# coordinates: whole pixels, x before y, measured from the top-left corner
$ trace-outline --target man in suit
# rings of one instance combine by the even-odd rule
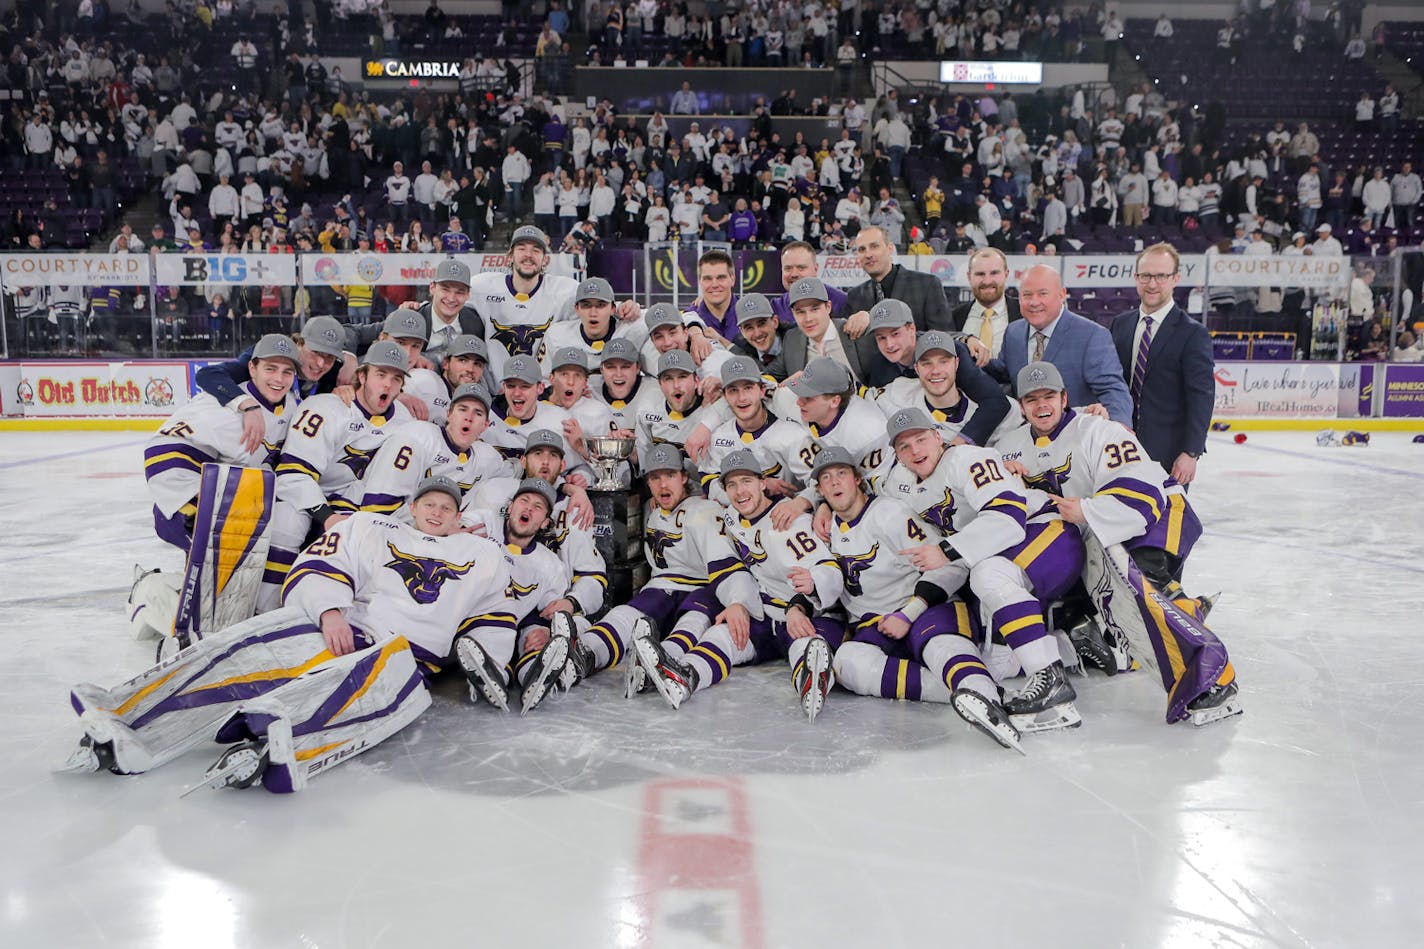
[[[782,284],[788,291],[772,300],[771,304],[780,322],[788,329],[794,322],[789,301],[789,290],[798,280],[809,277],[818,277],[818,265],[815,247],[804,241],[791,241],[782,247],[780,258]],[[844,316],[847,293],[833,286],[826,286],[833,312]]]
[[[1184,487],[1195,480],[1198,457],[1204,452],[1215,396],[1213,348],[1208,330],[1175,304],[1172,294],[1180,279],[1179,255],[1173,246],[1163,242],[1145,249],[1136,259],[1135,278],[1140,306],[1116,317],[1110,329],[1134,406],[1132,427],[1149,454]]]
[[[879,357],[873,337],[863,333],[859,339],[851,339],[844,332],[845,320],[834,319],[828,291],[821,279],[809,277],[796,281],[788,291],[788,300],[796,325],[784,334],[780,355],[773,360],[766,373],[779,380],[784,380],[802,371],[811,359],[824,356],[832,359],[846,367],[859,382],[865,382],[867,369],[872,359]]]
[[[1066,308],[1067,295],[1057,271],[1048,265],[1036,265],[1027,271],[1020,282],[1019,299],[1023,319],[1008,326],[995,376],[1017,380],[1019,370],[1030,362],[1050,361],[1062,374],[1072,406],[1102,405],[1112,419],[1130,427],[1132,423],[1132,402],[1124,377],[1123,369],[1109,332],[1095,322],[1073,313]]]
[[[895,249],[880,226],[868,226],[861,229],[854,240],[858,263],[871,279],[849,290],[844,308],[846,314],[846,335],[857,341],[866,331],[869,324],[869,310],[883,299],[896,299],[908,304],[914,314],[917,330],[953,331],[950,308],[939,279],[933,275],[907,270],[894,262]]]
[[[984,369],[993,359],[1002,357],[1003,343],[1009,324],[1022,319],[1017,299],[1006,294],[1009,269],[1006,255],[995,247],[984,247],[970,254],[968,265],[968,280],[974,299],[953,309],[951,315],[953,330],[966,334],[965,342],[973,355],[975,363]],[[1010,385],[1011,379],[1003,378],[999,382]]]
[[[429,287],[430,299],[416,306],[412,304],[424,319],[430,342],[423,354],[437,366],[445,351],[456,336],[471,335],[485,339],[485,322],[473,306],[469,305],[471,271],[467,265],[453,257],[447,257],[439,263]],[[348,329],[349,351],[359,356],[380,336],[382,323],[373,323]]]

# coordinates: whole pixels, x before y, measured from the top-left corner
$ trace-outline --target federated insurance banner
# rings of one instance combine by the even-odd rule
[[[451,256],[443,253],[417,254],[333,254],[309,253],[299,258],[303,285],[343,285],[360,284],[383,285],[424,285],[430,283],[440,262]],[[491,272],[507,272],[510,262],[509,255],[498,253],[452,255],[467,264],[475,275]],[[546,269],[551,274],[575,275],[575,259],[570,255],[553,255]]]
[[[0,403],[5,414],[38,417],[78,416],[83,417],[124,416],[166,418],[190,398],[189,365],[185,362],[153,361],[115,362],[93,361],[79,362],[22,362],[5,364],[3,378],[6,390]]]
[[[1406,364],[1392,363],[1377,367],[1383,374],[1383,417],[1424,418],[1424,364]]]
[[[6,289],[11,290],[20,287],[90,285],[127,286],[147,286],[150,282],[149,256],[141,254],[100,254],[78,253],[22,254],[0,254],[0,276]]]
[[[1358,366],[1315,362],[1254,362],[1217,362],[1215,368],[1215,399],[1214,416],[1224,418],[1353,418],[1363,414],[1368,415],[1368,401],[1361,398],[1361,386],[1369,383],[1362,379]]]
[[[159,286],[185,286],[223,284],[230,285],[295,285],[297,270],[295,257],[287,254],[213,254],[207,255],[185,254],[164,254],[154,257],[155,281]]]

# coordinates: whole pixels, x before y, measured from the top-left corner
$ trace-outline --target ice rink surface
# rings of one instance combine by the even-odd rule
[[[123,611],[134,562],[176,571],[179,559],[153,537],[140,467],[142,436],[130,433],[13,434],[0,432],[0,677],[0,947],[130,946],[160,948],[490,945],[546,947],[889,947],[1418,946],[1424,929],[1424,712],[1424,448],[1400,434],[1376,434],[1368,448],[1317,448],[1313,433],[1253,433],[1244,446],[1214,433],[1192,497],[1207,531],[1186,572],[1190,592],[1224,592],[1210,622],[1232,652],[1247,714],[1203,729],[1163,724],[1164,696],[1152,672],[1075,680],[1085,724],[1077,731],[1027,737],[1022,758],[969,731],[948,708],[834,694],[814,726],[801,719],[783,666],[743,669],[674,713],[653,694],[623,701],[619,675],[606,673],[522,718],[468,705],[459,683],[439,686],[434,707],[411,728],[289,797],[252,790],[179,795],[217,756],[213,745],[146,776],[54,775],[80,736],[66,690],[81,680],[112,686],[150,664],[153,646],[130,641]]]

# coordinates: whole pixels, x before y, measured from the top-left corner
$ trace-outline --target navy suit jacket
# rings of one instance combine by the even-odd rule
[[[1215,400],[1214,355],[1209,331],[1175,304],[1154,332],[1148,351],[1146,370],[1132,425],[1141,444],[1169,473],[1175,460],[1182,452],[1204,453]],[[1124,379],[1129,386],[1136,355],[1132,348],[1139,312],[1135,309],[1118,315],[1111,326],[1111,334],[1124,369]]]
[[[1044,360],[1053,364],[1063,377],[1073,407],[1097,403],[1105,405],[1112,420],[1131,427],[1133,407],[1120,358],[1108,330],[1094,321],[1073,313],[1065,308],[1054,327],[1044,353]],[[1026,319],[1011,323],[1005,333],[1001,357],[990,365],[999,364],[1011,384],[1016,384],[1017,374],[1029,361],[1032,326]]]

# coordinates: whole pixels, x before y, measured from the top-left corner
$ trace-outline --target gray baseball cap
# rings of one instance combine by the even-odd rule
[[[915,352],[916,361],[922,358],[929,352],[939,350],[944,352],[951,356],[958,357],[958,351],[954,337],[939,331],[929,331],[920,335],[917,341]]]
[[[255,360],[262,359],[287,359],[295,366],[299,365],[297,347],[290,337],[282,334],[265,334],[254,346],[251,359]]]
[[[736,317],[738,323],[758,319],[777,318],[767,297],[759,293],[749,293],[739,298],[735,304],[734,309]]]
[[[382,326],[382,332],[391,338],[400,339],[419,339],[425,342],[428,338],[423,317],[416,311],[408,309],[399,309],[386,317]]]
[[[530,431],[526,437],[524,450],[525,454],[542,447],[547,447],[555,449],[562,455],[565,448],[564,442],[560,434],[548,429],[536,429]]]
[[[488,410],[492,400],[488,390],[482,385],[478,383],[469,383],[458,386],[451,397],[450,402],[452,406],[461,400],[473,398],[484,404]]]
[[[745,356],[736,356],[727,360],[723,365],[721,371],[721,380],[724,386],[729,386],[736,382],[746,381],[761,384],[766,384],[754,360]]]
[[[827,446],[818,453],[813,460],[810,475],[813,481],[819,478],[820,473],[825,469],[836,466],[848,466],[859,476],[860,472],[859,468],[851,454],[846,448],[839,446]]]
[[[301,331],[303,341],[307,347],[317,352],[338,357],[342,354],[345,342],[345,332],[341,324],[331,316],[317,316],[308,320]]]
[[[733,474],[739,472],[753,473],[759,477],[763,475],[763,469],[754,452],[749,449],[739,449],[729,453],[724,458],[720,467],[719,477],[724,481]]]
[[[669,325],[683,326],[684,322],[681,312],[670,303],[656,303],[644,312],[644,320],[646,328],[651,332],[660,326]]]
[[[569,347],[562,347],[555,352],[551,365],[552,370],[569,367],[577,367],[585,372],[589,371],[586,351],[580,348],[571,346]]]
[[[412,502],[432,491],[440,491],[450,496],[454,501],[457,507],[461,504],[463,498],[461,489],[455,481],[447,477],[438,475],[424,478],[419,482],[415,491],[411,498]]]
[[[484,340],[472,334],[460,334],[455,337],[446,349],[444,355],[446,359],[457,356],[473,355],[488,363],[488,353],[487,346]]]
[[[625,338],[615,338],[606,342],[600,356],[600,364],[615,360],[620,360],[633,363],[639,363],[639,350],[631,341]]]
[[[547,253],[549,249],[548,239],[544,232],[536,226],[530,225],[524,225],[515,229],[511,235],[510,244],[511,249],[520,242],[529,241],[539,244]]]
[[[645,474],[663,470],[685,471],[685,458],[680,448],[674,444],[665,442],[656,444],[649,450],[642,466]]]
[[[359,363],[363,366],[379,366],[396,369],[406,374],[409,370],[409,361],[406,351],[397,344],[391,341],[378,341],[372,344]]]
[[[812,299],[824,302],[829,302],[829,294],[824,284],[819,278],[807,277],[796,281],[788,291],[788,305],[793,305],[801,300]]]
[[[615,296],[610,284],[606,279],[599,277],[591,277],[584,280],[579,286],[576,294],[575,301],[592,300],[597,300],[611,303],[615,302]]]
[[[842,394],[851,388],[853,381],[848,369],[834,360],[827,357],[818,357],[809,363],[798,378],[788,384],[793,394],[799,397],[808,397],[822,395]]]
[[[909,306],[902,301],[894,299],[886,299],[876,304],[869,312],[870,319],[868,329],[872,334],[878,329],[898,329],[903,326],[914,322],[914,316]]]
[[[437,283],[457,283],[468,287],[471,282],[471,272],[469,267],[462,262],[452,257],[448,257],[440,262],[437,267],[432,282]]]
[[[531,384],[537,384],[543,381],[542,371],[537,361],[530,356],[516,355],[506,362],[501,381],[513,379],[522,381]]]
[[[511,501],[523,494],[532,493],[537,494],[545,500],[551,514],[556,504],[556,494],[553,486],[543,479],[535,478],[526,478],[521,481],[513,495]]]
[[[917,407],[909,407],[896,412],[887,422],[887,435],[892,446],[898,435],[907,432],[922,430],[935,430],[937,426],[931,417],[924,409]]]
[[[1060,372],[1052,363],[1042,361],[1027,364],[1017,374],[1015,391],[1017,396],[1021,398],[1034,391],[1046,389],[1058,392],[1065,391],[1066,387]]]
[[[683,350],[671,350],[659,356],[657,371],[659,377],[668,372],[675,371],[680,371],[695,375],[696,367],[690,354]]]

